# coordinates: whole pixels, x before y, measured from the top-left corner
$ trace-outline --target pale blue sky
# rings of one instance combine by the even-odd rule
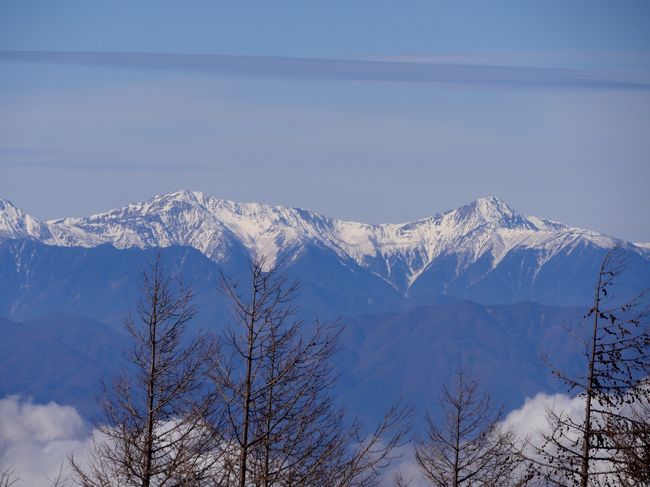
[[[372,222],[405,221],[427,216],[487,195],[499,196],[520,211],[606,232],[631,240],[650,241],[650,28],[650,1],[543,1],[303,2],[128,1],[122,2],[0,0],[0,194],[39,218],[89,214],[176,189],[198,189],[223,198],[306,207],[334,217]]]

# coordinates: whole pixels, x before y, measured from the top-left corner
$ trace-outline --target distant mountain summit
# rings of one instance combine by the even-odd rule
[[[52,238],[47,225],[26,214],[20,209],[15,206],[9,201],[0,197],[0,240],[17,239],[29,239],[46,240]]]
[[[290,276],[300,281],[299,317],[310,323],[316,315],[323,320],[340,319],[346,326],[338,366],[343,378],[337,395],[343,403],[380,421],[392,393],[422,407],[431,404],[439,384],[448,379],[460,362],[482,377],[483,382],[511,408],[539,390],[555,390],[544,367],[536,358],[541,351],[549,352],[554,363],[570,366],[579,354],[561,327],[583,315],[593,297],[593,283],[604,254],[614,246],[621,246],[630,265],[616,291],[624,297],[650,286],[650,247],[520,213],[496,197],[481,198],[465,206],[410,223],[375,225],[337,220],[303,209],[221,200],[199,192],[179,191],[89,217],[39,221],[5,200],[0,200],[0,369],[12,371],[0,377],[0,394],[24,394],[42,401],[56,400],[73,404],[92,415],[99,375],[118,367],[123,318],[134,311],[140,291],[141,273],[159,254],[170,274],[178,277],[193,289],[197,312],[192,328],[218,331],[231,322],[230,304],[216,289],[221,273],[241,283],[248,283],[248,260],[255,254],[280,263]]]
[[[90,248],[109,243],[118,249],[184,246],[195,248],[215,263],[256,255],[265,257],[271,263],[280,257],[296,260],[306,253],[318,252],[333,255],[340,265],[360,267],[389,284],[402,295],[451,294],[479,299],[461,290],[475,288],[494,280],[496,284],[511,275],[504,292],[513,292],[523,299],[535,298],[533,290],[538,279],[549,279],[545,271],[568,257],[567,269],[584,264],[585,252],[599,254],[615,246],[621,246],[645,260],[649,259],[647,249],[606,235],[519,213],[496,197],[481,198],[465,206],[413,222],[401,224],[368,224],[336,220],[304,209],[251,203],[237,203],[194,191],[178,191],[85,218],[68,218],[42,222],[26,214],[6,200],[0,200],[0,240],[33,240],[52,246]]]

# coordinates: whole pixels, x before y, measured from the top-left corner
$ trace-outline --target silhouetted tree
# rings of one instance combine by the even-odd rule
[[[630,397],[638,397],[642,399],[636,401],[632,400],[619,409],[618,414],[607,416],[607,436],[612,445],[616,456],[616,460],[620,467],[615,477],[618,483],[622,486],[630,487],[637,486],[650,486],[650,385],[647,381],[643,381],[636,387],[642,390],[632,392]]]
[[[503,418],[502,409],[494,409],[489,395],[480,392],[477,380],[468,376],[460,369],[451,389],[444,385],[439,400],[439,407],[443,417],[441,421],[434,421],[428,412],[426,416],[426,436],[416,441],[415,456],[419,467],[426,478],[434,485],[439,487],[484,486],[502,486],[523,485],[523,480],[518,478],[523,462],[515,446],[515,436],[512,430],[501,424]]]
[[[632,435],[637,431],[633,417],[624,412],[627,406],[648,401],[648,388],[638,386],[650,370],[650,331],[648,327],[648,309],[645,292],[625,302],[615,297],[613,290],[626,265],[621,249],[614,249],[604,258],[597,275],[593,305],[584,317],[591,326],[585,345],[584,375],[572,376],[560,370],[554,370],[554,375],[566,383],[570,391],[577,391],[584,400],[584,415],[577,417],[551,408],[547,410],[547,430],[541,434],[542,443],[532,445],[530,456],[532,471],[546,482],[559,485],[618,485],[617,477],[625,476],[629,466],[623,459],[636,456],[636,446]],[[645,445],[640,444],[641,451]]]
[[[95,437],[89,452],[87,466],[71,458],[75,483],[84,486],[141,486],[194,485],[207,477],[218,459],[210,449],[214,443],[214,434],[209,426],[214,404],[209,395],[203,393],[207,359],[214,352],[212,342],[201,334],[192,339],[186,339],[185,332],[195,313],[192,303],[192,292],[167,276],[159,258],[143,273],[140,300],[137,305],[136,319],[129,318],[124,322],[134,345],[126,356],[131,366],[108,387],[104,388],[103,404],[106,422],[98,427],[100,433]]]
[[[223,277],[221,288],[233,305],[234,322],[225,334],[222,346],[229,356],[220,355],[213,366],[213,378],[220,397],[226,407],[231,445],[235,446],[230,456],[237,459],[230,463],[229,485],[247,486],[375,486],[380,470],[386,466],[392,452],[401,440],[406,430],[402,421],[408,412],[399,406],[391,409],[374,432],[365,437],[357,420],[348,425],[343,410],[335,406],[330,392],[335,380],[331,363],[341,328],[337,323],[313,323],[308,333],[294,306],[299,286],[277,268],[266,269],[262,259],[250,263],[249,281],[243,285]]]

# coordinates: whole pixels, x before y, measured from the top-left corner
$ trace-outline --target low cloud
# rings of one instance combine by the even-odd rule
[[[74,407],[62,406],[52,402],[45,404],[35,404],[28,400],[23,400],[17,396],[10,396],[0,400],[0,472],[11,470],[19,482],[15,485],[22,486],[45,487],[51,485],[50,480],[57,477],[69,454],[73,454],[83,457],[87,447],[87,439],[90,434],[87,426]]]
[[[502,425],[513,429],[520,442],[527,440],[539,445],[540,439],[540,434],[548,431],[547,419],[546,414],[548,409],[579,419],[584,413],[584,399],[579,397],[573,397],[563,394],[553,394],[539,393],[531,398],[527,398],[521,407],[510,412],[505,418]],[[398,471],[410,487],[422,487],[430,485],[419,470],[414,454],[412,446],[408,445],[401,448],[399,452],[401,456],[388,470],[383,480],[382,487],[394,486],[393,480]]]
[[[453,84],[531,88],[551,88],[605,90],[650,90],[650,83],[604,74],[572,69],[519,66],[496,66],[492,65],[381,61],[350,59],[330,59],[254,56],[218,55],[199,55],[160,53],[71,51],[6,51],[0,51],[0,61],[10,61],[101,66],[129,69],[161,69],[179,71],[215,73],[219,75],[248,78],[332,81],[366,81]]]
[[[557,412],[561,412],[574,418],[579,418],[584,412],[584,399],[579,397],[573,397],[563,394],[555,394],[551,395],[544,393],[540,393],[532,398],[527,398],[521,408],[511,411],[505,419],[504,423],[512,427],[519,437],[523,438],[528,437],[534,437],[540,432],[547,431],[547,423],[546,412],[549,408]]]
[[[20,481],[16,486],[25,485],[37,487],[51,486],[50,480],[55,478],[71,453],[83,464],[92,441],[97,434],[97,430],[91,430],[76,410],[69,406],[62,406],[52,402],[45,404],[36,404],[15,395],[0,400],[0,472],[11,468]],[[539,440],[539,433],[547,430],[546,411],[550,408],[578,419],[584,414],[584,399],[561,394],[540,393],[531,398],[527,398],[521,408],[511,411],[504,420],[503,424],[512,427],[520,439],[527,439],[535,442]],[[411,445],[404,445],[395,452],[397,458],[383,476],[381,486],[392,486],[395,475],[399,472],[405,480],[410,480],[412,487],[427,485],[416,463]],[[64,468],[64,477],[70,472]]]

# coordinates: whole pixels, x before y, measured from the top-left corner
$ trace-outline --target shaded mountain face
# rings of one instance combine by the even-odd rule
[[[351,316],[345,319],[346,327],[341,340],[341,349],[335,359],[339,379],[334,394],[339,401],[369,424],[379,421],[390,403],[401,397],[415,406],[418,412],[435,407],[441,384],[449,380],[460,366],[480,377],[482,385],[509,409],[519,407],[525,398],[541,391],[562,391],[562,385],[552,380],[540,357],[547,352],[553,362],[565,370],[574,370],[581,356],[581,344],[567,339],[562,324],[579,322],[583,309],[551,307],[530,303],[502,306],[486,306],[468,302],[414,308],[409,311]],[[17,322],[0,319],[0,370],[12,372],[0,375],[0,397],[9,394],[21,394],[40,402],[54,401],[75,406],[85,417],[102,419],[96,398],[101,394],[100,379],[108,381],[126,366],[122,353],[132,344],[122,329],[79,315],[55,313]]]
[[[405,312],[349,317],[343,339],[344,346],[340,362],[345,382],[340,392],[344,401],[353,410],[362,412],[375,421],[380,421],[382,412],[396,397],[406,398],[420,412],[428,409],[435,415],[442,384],[449,381],[461,367],[479,378],[482,387],[491,392],[496,403],[503,404],[507,411],[519,407],[523,400],[541,391],[566,392],[564,385],[553,379],[543,359],[569,373],[582,373],[583,342],[567,339],[566,326],[571,326],[577,336],[586,336],[588,329],[581,320],[585,309],[551,307],[528,302],[511,305],[487,306],[465,302],[417,307]]]
[[[97,400],[101,392],[101,377],[110,380],[122,365],[123,344],[127,342],[123,334],[111,329],[102,323],[82,316],[57,314],[52,314],[21,322],[16,322],[0,319],[1,338],[0,343],[0,369],[6,373],[0,374],[0,397],[10,394],[18,394],[41,403],[52,401],[75,406],[86,418],[93,419],[98,417],[99,411]]]
[[[119,327],[125,315],[134,308],[139,292],[142,274],[159,254],[168,273],[179,278],[194,289],[198,313],[195,325],[213,329],[229,318],[228,306],[218,289],[221,273],[238,281],[248,282],[248,262],[245,256],[217,264],[192,247],[140,248],[117,249],[109,244],[91,248],[49,246],[33,240],[11,240],[0,244],[0,315],[13,320],[22,320],[50,313],[80,314]],[[290,275],[302,282],[300,302],[305,317],[312,317],[315,313],[326,319],[358,313],[401,309],[405,306],[403,297],[387,283],[360,266],[341,264],[336,255],[327,249],[311,247],[304,250],[288,269]]]
[[[569,305],[589,303],[591,295],[591,282],[602,257],[613,246],[626,249],[636,281],[650,283],[650,255],[647,248],[594,232],[520,214],[496,198],[483,198],[463,207],[412,223],[372,225],[334,220],[307,210],[255,204],[241,204],[219,199],[197,192],[182,191],[155,197],[148,201],[88,217],[39,222],[4,200],[0,200],[0,244],[14,240],[39,242],[50,246],[68,248],[91,249],[108,244],[118,249],[193,248],[219,268],[238,272],[252,256],[263,256],[271,266],[278,260],[308,285],[324,285],[351,299],[394,300],[395,292],[402,301],[425,304],[451,299],[469,299],[484,303],[513,303],[525,299],[548,304]],[[4,260],[2,272],[12,272],[24,259],[13,250],[14,263]]]

